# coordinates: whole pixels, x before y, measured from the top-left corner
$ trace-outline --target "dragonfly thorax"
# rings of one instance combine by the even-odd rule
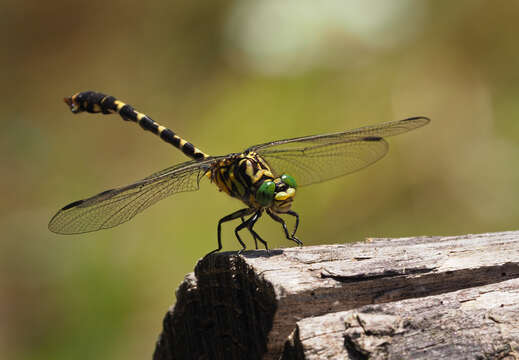
[[[262,157],[254,152],[243,154],[237,154],[227,157],[216,162],[212,165],[209,176],[219,189],[231,196],[239,199],[252,208],[269,208],[276,212],[283,213],[289,211],[295,195],[296,181],[290,176],[285,174],[275,178],[269,165]]]

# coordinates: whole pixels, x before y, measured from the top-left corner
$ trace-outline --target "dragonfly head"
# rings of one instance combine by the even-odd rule
[[[290,210],[296,192],[297,184],[295,180],[291,175],[284,174],[279,177],[272,180],[265,180],[259,187],[256,193],[256,199],[259,204],[265,207],[269,207],[274,211],[280,213],[284,213]]]

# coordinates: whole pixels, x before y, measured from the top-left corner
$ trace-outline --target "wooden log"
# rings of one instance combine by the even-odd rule
[[[309,360],[332,359],[442,359],[519,359],[519,278],[494,284],[456,291],[434,296],[405,300],[378,305],[369,305],[353,310],[306,318],[297,322],[296,328],[287,341],[282,359],[287,360],[304,359]]]
[[[519,232],[497,233],[448,237],[421,237],[394,239],[370,239],[362,243],[318,246],[273,250],[268,254],[264,251],[247,251],[239,255],[232,253],[215,254],[199,261],[193,273],[188,275],[177,291],[177,303],[168,312],[164,320],[164,329],[159,339],[154,356],[155,360],[196,358],[255,359],[278,359],[282,354],[286,340],[302,319],[355,309],[370,304],[381,304],[425,297],[492,284],[519,277]]]

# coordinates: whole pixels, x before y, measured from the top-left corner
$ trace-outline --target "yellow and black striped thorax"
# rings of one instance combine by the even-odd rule
[[[212,166],[208,175],[220,190],[231,196],[241,200],[251,207],[256,208],[260,208],[263,206],[256,200],[256,194],[259,187],[266,181],[275,181],[273,173],[266,161],[260,156],[253,152],[248,153],[234,154],[215,162]]]
[[[91,113],[100,113],[107,114],[118,113],[124,120],[138,123],[144,130],[149,131],[158,136],[164,141],[179,149],[187,156],[195,160],[202,160],[210,156],[193,146],[194,145],[180,137],[171,130],[159,124],[146,115],[137,111],[131,106],[111,96],[92,91],[85,91],[64,99],[73,113],[77,113],[85,111]]]

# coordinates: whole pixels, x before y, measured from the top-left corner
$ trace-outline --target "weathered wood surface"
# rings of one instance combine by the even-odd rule
[[[177,291],[177,302],[164,318],[164,329],[157,344],[154,360],[191,358],[254,359],[275,359],[282,355],[285,342],[300,320],[317,316],[356,309],[369,304],[379,304],[432,296],[469,288],[493,284],[519,277],[519,231],[451,237],[422,237],[395,239],[372,239],[362,243],[320,246],[274,250],[268,255],[263,251],[247,251],[240,255],[233,253],[215,254],[200,261],[192,274],[188,275]]]
[[[303,359],[310,360],[335,359],[519,359],[519,278],[495,284],[461,290],[444,294],[377,305],[369,305],[353,310],[306,318],[297,322],[296,330],[289,336],[282,359],[287,360]]]

